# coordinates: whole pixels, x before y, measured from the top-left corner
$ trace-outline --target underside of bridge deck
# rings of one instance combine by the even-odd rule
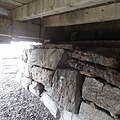
[[[23,51],[21,60],[19,64],[20,68],[17,69],[17,82],[21,84],[24,88],[28,90],[38,97],[38,100],[41,100],[51,113],[55,117],[47,118],[48,120],[52,120],[56,117],[56,120],[119,120],[120,118],[120,0],[0,0],[0,43],[10,43],[12,40],[17,42],[22,41],[36,42],[28,48]],[[41,120],[36,118],[35,120]]]

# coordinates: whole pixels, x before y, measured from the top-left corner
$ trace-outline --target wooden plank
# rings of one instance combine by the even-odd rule
[[[116,1],[114,0],[36,0],[32,2],[20,7],[15,9],[14,11],[13,9],[12,16],[14,20],[20,20],[22,21],[31,19],[36,18],[52,15],[53,15],[66,12],[70,11],[75,10],[81,9],[93,6],[96,6],[109,3],[114,2]]]
[[[119,9],[120,11],[120,3],[112,3],[114,4],[110,4],[101,6],[93,7],[95,8],[90,8],[79,10],[74,11],[70,12],[57,15],[51,16],[45,18],[44,17],[42,22],[45,27],[62,26],[74,25],[81,24],[90,23],[103,22],[108,21],[119,20],[120,18]]]

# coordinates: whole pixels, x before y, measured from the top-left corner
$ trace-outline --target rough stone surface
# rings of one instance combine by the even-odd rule
[[[21,57],[23,62],[27,63],[28,58],[28,54],[26,54],[30,51],[26,49],[27,50],[23,50],[22,55]]]
[[[52,71],[38,67],[34,67],[36,66],[32,67],[31,72],[32,79],[38,82],[43,84],[45,86],[51,86],[52,84],[52,78],[54,71]]]
[[[44,86],[41,84],[37,82],[33,81],[32,80],[32,84],[29,85],[29,88],[30,92],[31,92],[35,95],[39,97],[40,97],[44,90]]]
[[[30,84],[32,84],[32,79],[30,78],[25,77],[23,73],[20,71],[18,71],[16,75],[16,79],[14,79],[26,89],[28,89]]]
[[[46,93],[48,92],[44,92],[42,95],[41,100],[51,113],[55,118],[58,118],[59,117],[58,112],[59,108],[58,110],[58,105],[53,101],[52,100],[48,94]]]
[[[32,51],[28,53],[28,63],[31,65],[35,65],[39,66],[43,68],[47,68],[53,70],[55,70],[58,64],[61,59],[64,52],[64,50],[62,49],[33,49],[35,50],[30,50]]]
[[[25,50],[22,60],[25,63],[21,64],[21,69],[22,75],[18,72],[18,78],[21,78],[20,83],[25,83],[22,85],[29,87],[29,90],[39,98],[41,97],[41,100],[57,120],[60,118],[60,120],[113,120],[115,118],[120,117],[120,73],[118,69],[119,67],[119,51],[115,50],[115,52],[111,53],[105,50],[105,52],[101,52],[101,50],[97,50],[93,48],[93,51],[85,50],[79,48],[76,50],[77,46],[67,45],[63,45],[48,44],[44,45],[40,45],[34,46],[29,50]],[[32,83],[25,81],[23,76],[25,76],[32,79]],[[95,105],[93,106],[90,105],[90,102]],[[86,75],[87,77],[84,83],[84,80]]]
[[[24,76],[24,77],[21,78],[21,84],[26,90],[29,89],[29,85],[32,84],[32,80],[31,79]]]
[[[78,71],[71,69],[57,69],[54,75],[53,80],[53,96],[52,94],[53,101],[55,101],[57,103],[66,110],[67,110],[74,113],[78,113],[79,106],[81,101],[81,91],[82,83],[84,79],[85,78],[81,75],[80,75]]]
[[[119,116],[120,114],[120,89],[117,88],[109,85],[108,84],[104,84],[93,78],[86,78],[86,79],[83,85],[82,96],[84,100],[88,100],[93,102],[98,106],[110,112],[111,115],[115,117],[115,116]]]
[[[103,51],[99,53],[98,51],[98,53],[94,51],[81,51],[83,50],[79,51],[80,50],[74,50],[74,52],[71,52],[69,53],[71,57],[76,58],[82,61],[87,61],[92,63],[99,64],[101,65],[110,67],[115,68],[119,68],[119,59],[118,61],[117,56],[120,55],[112,50],[112,52],[116,53],[112,56],[111,57],[111,52],[107,52],[107,55],[104,55],[105,52],[106,54],[106,49],[105,49],[100,51]]]
[[[29,77],[30,77],[30,73],[29,70],[30,68],[28,64],[22,61],[20,61],[18,66],[18,70],[24,74],[24,76]]]
[[[80,108],[79,117],[80,119],[78,120],[115,120],[113,118],[106,114],[106,113],[99,110],[95,108],[90,105],[83,102],[82,103]]]
[[[32,45],[31,48],[34,49],[37,47],[39,49],[62,49],[73,50],[73,45],[69,44],[51,44],[47,43],[47,44],[40,45],[36,46],[37,45]]]
[[[55,120],[55,119],[50,113],[40,100],[40,98],[38,98],[34,95],[32,94],[27,90],[23,89],[23,88],[19,83],[15,81],[16,77],[16,74],[4,74],[0,72],[0,106],[0,120]],[[21,72],[19,72],[19,77],[17,78],[21,78]],[[4,70],[2,66],[1,71],[3,71]],[[15,70],[13,64],[13,71]]]
[[[88,120],[86,119],[81,119],[78,114],[74,114],[71,112],[69,112],[65,110],[64,109],[61,113],[61,115],[60,120]]]
[[[108,68],[101,66],[95,65],[97,64],[92,64],[84,62],[80,61],[82,62],[79,62],[75,60],[70,60],[67,62],[65,63],[70,67],[74,68],[80,71],[80,73],[88,76],[95,77],[99,77],[105,80],[109,83],[114,85],[120,87],[120,72],[116,70]]]

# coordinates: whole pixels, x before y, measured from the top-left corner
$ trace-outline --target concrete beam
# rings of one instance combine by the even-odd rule
[[[65,13],[57,15],[51,16],[45,18],[44,17],[42,22],[45,27],[63,26],[74,25],[89,23],[103,22],[108,21],[120,20],[120,16],[119,12],[120,8],[120,3],[115,3],[106,5],[101,6],[97,6],[92,8],[90,8],[79,10],[74,11],[67,13]]]
[[[15,9],[15,10],[12,11],[12,18],[15,20],[19,20],[21,21],[28,20],[41,17],[41,18],[46,16],[58,14],[67,12],[69,11],[81,9],[90,7],[97,6],[110,3],[112,2],[116,2],[116,0],[36,0],[32,2]]]
[[[4,8],[0,8],[0,15],[8,16],[10,11]]]
[[[4,34],[8,35],[19,36],[34,37],[39,37],[39,32],[40,26],[32,24],[32,23],[23,22],[19,22],[13,21],[9,19],[1,18],[0,21],[0,34]]]

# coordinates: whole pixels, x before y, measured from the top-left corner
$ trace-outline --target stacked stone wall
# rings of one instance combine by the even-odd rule
[[[119,120],[120,118],[120,70],[119,64],[120,62],[119,57],[120,49],[100,48],[81,49],[81,48],[70,45],[65,45],[45,44],[47,45],[35,46],[31,46],[31,49],[27,50],[24,50],[22,59],[20,65],[16,80],[20,83],[27,89],[40,98],[55,118],[59,120]]]

